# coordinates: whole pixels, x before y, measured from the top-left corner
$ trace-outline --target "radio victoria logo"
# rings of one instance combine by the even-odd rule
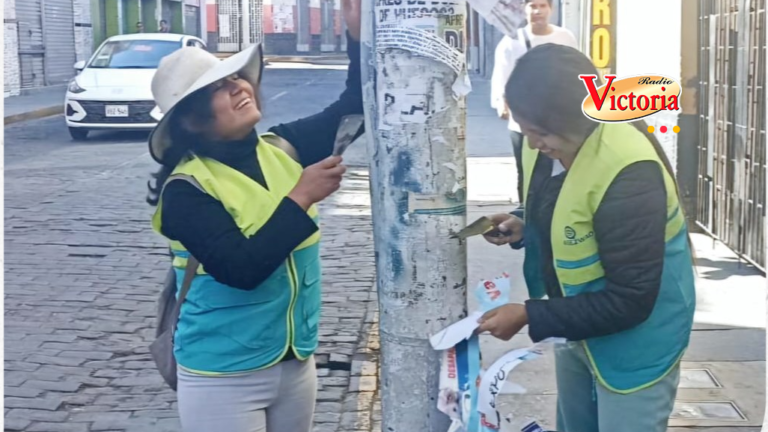
[[[678,111],[681,93],[681,87],[679,83],[668,77],[661,75],[641,75],[619,78],[615,75],[605,75],[604,80],[605,84],[598,88],[597,75],[578,75],[585,85],[587,93],[582,106],[583,114],[593,120],[605,123],[611,123],[635,121],[665,111]],[[666,132],[666,127],[662,126],[662,132]],[[675,126],[675,132],[679,132],[679,127]]]

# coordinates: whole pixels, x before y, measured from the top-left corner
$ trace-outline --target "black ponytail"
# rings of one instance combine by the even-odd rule
[[[164,162],[158,171],[151,174],[152,180],[147,181],[148,193],[145,201],[152,206],[158,206],[164,185],[178,164],[193,151],[197,148],[202,138],[199,133],[190,131],[184,124],[184,119],[191,118],[196,124],[207,125],[213,118],[210,93],[206,88],[189,96],[175,109],[173,117],[169,119],[169,128],[172,144],[164,155]]]

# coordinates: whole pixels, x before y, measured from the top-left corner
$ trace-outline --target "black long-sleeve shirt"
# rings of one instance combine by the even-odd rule
[[[537,171],[542,174],[531,181],[536,191],[536,201],[527,203],[525,211],[530,212],[529,223],[534,223],[539,234],[541,269],[549,299],[543,300],[530,300],[526,302],[529,325],[529,335],[534,343],[550,337],[561,337],[575,341],[607,335],[631,329],[645,321],[652,312],[660,289],[665,247],[665,228],[667,219],[666,194],[661,168],[654,162],[638,162],[623,169],[609,187],[594,216],[594,226],[601,262],[605,272],[606,285],[604,290],[567,297],[562,296],[553,264],[551,242],[551,222],[555,204],[567,172],[554,176],[549,176],[552,161],[541,155],[537,163]]]
[[[207,272],[218,281],[232,287],[247,290],[254,289],[271,275],[297,246],[317,231],[318,227],[302,208],[288,197],[284,198],[265,225],[250,237],[246,237],[220,202],[184,181],[174,181],[167,184],[162,194],[162,230],[164,235],[181,243],[203,265]],[[273,127],[270,131],[290,142],[296,150],[304,167],[311,165],[331,155],[338,126],[342,117],[363,112],[360,70],[360,44],[349,38],[348,51],[350,62],[345,89],[338,100],[316,115]],[[239,171],[269,189],[256,156],[257,135],[255,131],[243,140],[223,143],[204,143],[198,146],[197,152],[200,156],[212,158]]]

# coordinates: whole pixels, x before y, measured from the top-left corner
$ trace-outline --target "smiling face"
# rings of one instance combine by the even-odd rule
[[[241,139],[249,134],[262,117],[255,91],[251,84],[237,75],[232,75],[213,84],[209,87],[210,117],[206,123],[192,117],[188,119],[186,126],[191,131],[204,134],[210,139],[217,141],[225,141]]]
[[[528,139],[529,147],[553,159],[565,161],[574,159],[581,145],[580,140],[574,140],[567,138],[548,132],[542,128],[522,118],[517,117],[513,115],[514,120],[520,125],[521,131]]]

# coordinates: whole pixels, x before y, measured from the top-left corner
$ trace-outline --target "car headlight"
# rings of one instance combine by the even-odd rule
[[[162,120],[162,119],[164,115],[160,109],[159,106],[155,106],[155,108],[150,112],[150,116],[156,120],[158,121]]]
[[[68,91],[75,94],[85,92],[86,90],[78,85],[78,84],[75,78],[73,78],[70,82],[68,86]]]

